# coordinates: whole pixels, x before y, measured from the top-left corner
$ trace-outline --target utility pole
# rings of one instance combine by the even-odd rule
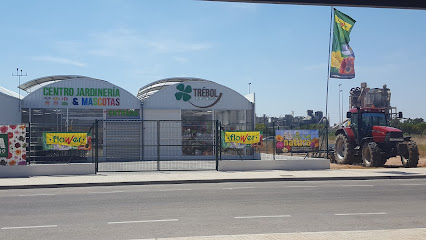
[[[20,80],[21,76],[28,76],[27,75],[27,73],[25,73],[25,75],[22,73],[22,69],[20,70],[20,74],[19,72],[19,68],[15,69],[17,70],[17,74],[16,75],[12,73],[12,76],[17,76],[18,78],[18,84],[19,100],[19,112],[21,112],[21,102],[20,87],[19,89],[20,84]]]

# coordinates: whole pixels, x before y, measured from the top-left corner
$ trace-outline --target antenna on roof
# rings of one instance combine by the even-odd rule
[[[18,84],[19,101],[19,110],[21,113],[21,102],[20,87],[21,83],[20,85],[20,80],[21,76],[28,76],[27,75],[27,73],[25,73],[25,75],[22,73],[22,69],[20,70],[20,74],[19,72],[19,68],[15,69],[17,70],[17,74],[15,75],[12,72],[12,76],[16,76],[17,76],[19,80],[18,79],[19,83],[18,81],[19,86]]]

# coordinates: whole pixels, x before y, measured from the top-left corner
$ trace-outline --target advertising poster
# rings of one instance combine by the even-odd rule
[[[225,148],[242,149],[246,147],[260,147],[263,139],[262,132],[256,131],[257,132],[252,131],[250,132],[222,132],[222,148],[227,149]]]
[[[0,165],[5,166],[26,165],[26,145],[27,147],[26,138],[26,125],[0,125]]]
[[[319,151],[319,130],[276,130],[275,134],[276,144],[276,153],[297,152],[301,153],[306,152],[310,152]]]
[[[69,150],[73,149],[78,150],[91,150],[92,146],[90,133],[80,132],[43,132],[43,150]]]

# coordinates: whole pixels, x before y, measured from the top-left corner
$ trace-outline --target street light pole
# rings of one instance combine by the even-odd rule
[[[248,83],[248,92],[250,95],[250,87],[251,83]]]
[[[21,113],[21,102],[20,87],[19,89],[20,83],[20,77],[22,76],[27,76],[27,73],[25,73],[25,75],[22,73],[22,69],[20,70],[20,74],[19,72],[19,68],[15,69],[17,70],[17,74],[15,75],[12,72],[12,76],[16,76],[18,77],[18,86],[19,102],[19,110]]]

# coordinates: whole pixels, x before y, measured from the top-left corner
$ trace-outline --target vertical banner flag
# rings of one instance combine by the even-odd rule
[[[355,77],[354,63],[355,57],[354,53],[349,45],[350,39],[350,33],[356,21],[347,15],[335,9],[334,10],[334,16],[333,39],[332,46],[331,61],[330,78],[351,79]]]

